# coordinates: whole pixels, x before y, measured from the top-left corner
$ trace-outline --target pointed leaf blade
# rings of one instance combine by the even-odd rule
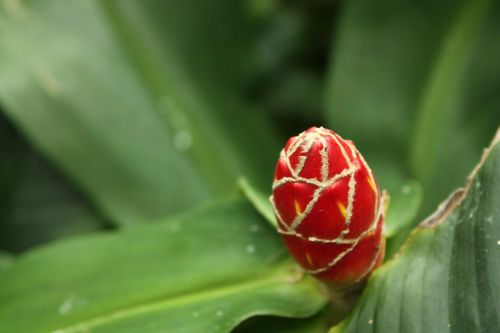
[[[109,234],[61,242],[29,253],[13,263],[0,277],[0,331],[32,332],[121,332],[125,330],[145,332],[167,331],[186,332],[228,332],[241,321],[257,314],[302,317],[313,315],[325,304],[326,298],[317,282],[302,273],[287,257],[277,233],[246,203],[229,203],[211,207],[192,214],[158,223]],[[20,322],[18,318],[30,318]]]
[[[414,231],[398,256],[384,264],[370,279],[369,283],[353,313],[340,326],[333,328],[331,332],[464,332],[495,332],[500,330],[500,207],[498,203],[500,199],[500,134],[494,144],[464,190],[457,191],[441,206],[439,210]]]

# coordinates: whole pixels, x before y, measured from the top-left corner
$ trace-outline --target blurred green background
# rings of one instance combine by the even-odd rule
[[[345,138],[353,140],[374,171],[381,188],[389,189],[391,204],[387,219],[388,255],[394,254],[412,229],[465,180],[500,123],[500,2],[490,0],[427,1],[371,0],[332,1],[322,0],[231,0],[137,1],[114,0],[0,0],[0,271],[31,250],[60,239],[77,239],[81,236],[108,234],[155,223],[221,200],[243,198],[237,180],[243,177],[260,199],[269,195],[275,160],[287,139],[311,126],[327,126]],[[233,212],[216,219],[209,216],[206,222],[218,229],[223,221],[233,221]],[[198,241],[183,233],[185,243]],[[325,324],[312,318],[313,327]],[[279,245],[269,245],[273,251],[280,252]]]
[[[394,205],[409,204],[422,219],[464,179],[499,125],[500,57],[498,3],[490,1],[429,2],[413,1],[289,1],[267,0],[227,1],[75,1],[71,2],[3,0],[0,38],[1,171],[0,248],[9,252],[18,252],[57,238],[146,222],[191,209],[208,200],[234,194],[236,177],[245,176],[264,193],[268,193],[276,156],[287,138],[313,125],[328,127],[355,142],[374,169],[380,184],[391,192]],[[409,191],[419,193],[405,198]]]

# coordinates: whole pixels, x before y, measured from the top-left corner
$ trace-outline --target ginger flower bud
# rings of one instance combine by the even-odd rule
[[[305,270],[318,278],[336,285],[351,285],[365,278],[383,259],[385,244],[382,234],[384,218],[384,204],[378,186],[370,169],[351,141],[342,139],[339,135],[328,129],[312,127],[295,137],[290,138],[281,153],[276,166],[272,190],[271,200],[278,223],[278,229],[290,253]]]

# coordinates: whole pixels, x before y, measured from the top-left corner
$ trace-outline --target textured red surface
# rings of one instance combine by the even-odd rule
[[[313,127],[295,137],[290,138],[282,152],[276,166],[271,199],[278,222],[278,228],[289,251],[302,267],[319,278],[338,284],[349,284],[357,282],[366,276],[380,263],[383,256],[384,244],[382,233],[384,216],[380,191],[370,169],[351,141],[343,139],[331,130]]]

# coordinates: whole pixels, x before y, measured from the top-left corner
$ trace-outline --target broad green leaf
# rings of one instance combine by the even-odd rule
[[[228,192],[241,173],[260,186],[268,182],[276,149],[273,132],[260,113],[243,104],[238,93],[253,75],[255,61],[249,50],[251,26],[244,14],[244,3],[231,1],[120,1],[76,0],[62,3],[56,0],[2,0],[0,10],[0,99],[9,117],[40,149],[63,169],[113,221],[126,225],[157,218],[192,207],[205,200]]]
[[[267,195],[250,184],[248,180],[244,178],[240,178],[238,181],[238,185],[241,190],[246,198],[252,203],[255,208],[273,227],[277,228],[277,222],[271,205],[269,199],[269,195]]]
[[[424,2],[415,0],[407,1],[385,0],[381,1],[356,0],[347,2],[341,18],[330,70],[326,98],[326,114],[329,125],[343,135],[354,140],[372,167],[382,186],[397,194],[402,184],[388,185],[397,182],[390,174],[400,179],[413,178],[422,184],[424,192],[422,213],[428,214],[442,198],[460,183],[479,156],[480,151],[495,130],[498,123],[499,94],[495,93],[500,82],[500,47],[496,40],[500,30],[500,4],[487,0],[432,1]],[[389,163],[393,172],[387,173]]]
[[[32,246],[58,238],[101,230],[106,226],[103,220],[73,186],[45,160],[30,147],[0,115],[0,155],[2,161],[0,175],[0,248],[9,251],[18,252]]]
[[[330,332],[382,332],[386,333],[397,332],[405,333],[412,332],[440,333],[453,332],[500,332],[500,204],[500,130],[495,143],[463,190],[456,191],[437,211],[416,229],[402,249],[400,255],[386,263],[375,272],[352,314],[343,324],[335,328]]]
[[[248,203],[227,203],[213,206],[189,215],[172,218],[162,222],[102,235],[57,243],[26,254],[16,261],[0,278],[0,331],[11,332],[136,332],[228,332],[241,321],[255,315],[274,315],[292,317],[303,317],[315,314],[326,302],[322,289],[314,279],[304,275],[288,257],[277,234]]]

